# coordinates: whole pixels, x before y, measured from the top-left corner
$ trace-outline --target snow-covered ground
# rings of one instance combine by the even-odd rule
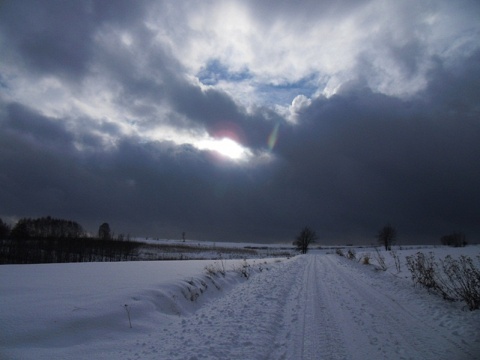
[[[462,249],[442,248],[396,250],[404,264],[398,274],[391,256],[383,251],[389,269],[384,272],[337,255],[332,249],[314,250],[309,254],[287,259],[250,260],[248,269],[243,260],[209,260],[27,265],[0,265],[0,359],[328,359],[480,359],[480,311],[468,311],[463,304],[446,302],[418,287],[413,287],[404,263],[405,257],[418,251],[433,252],[442,259],[446,254],[480,256],[480,246],[471,246]],[[368,251],[373,256],[374,249],[356,249],[357,257]],[[241,272],[251,274],[248,280]]]

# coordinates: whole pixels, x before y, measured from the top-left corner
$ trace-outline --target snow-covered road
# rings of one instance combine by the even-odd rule
[[[118,354],[121,358],[140,359],[287,359],[475,359],[480,354],[478,346],[469,345],[460,338],[451,333],[451,329],[439,327],[428,318],[423,307],[410,303],[404,303],[405,298],[395,299],[397,295],[378,278],[362,271],[361,266],[334,255],[307,255],[255,275],[248,281],[237,286],[228,293],[208,303],[191,316],[164,325],[162,331],[148,339],[139,339],[129,349],[127,353]],[[137,351],[140,343],[142,351]]]
[[[271,359],[474,359],[479,355],[478,348],[468,348],[461,338],[456,338],[446,329],[435,327],[422,309],[414,304],[403,304],[387,291],[389,287],[378,283],[361,271],[356,271],[351,262],[337,256],[329,255],[304,256],[304,263],[296,277],[301,279],[291,291],[280,333],[275,342],[282,347],[274,352]]]
[[[299,340],[293,343],[302,345],[284,358],[314,359],[474,359],[479,353],[465,346],[461,339],[453,337],[449,332],[435,326],[427,319],[424,310],[411,304],[402,304],[402,299],[396,300],[394,294],[388,294],[388,287],[372,281],[372,277],[354,269],[352,262],[333,256],[308,256],[306,260],[304,283],[300,292],[300,307],[304,315],[303,320],[297,324],[296,334],[303,334],[303,342]]]
[[[459,310],[433,296],[412,287],[410,283],[389,273],[378,273],[367,267],[332,254],[311,254],[265,265],[263,271],[255,273],[249,280],[239,282],[238,277],[217,279],[222,291],[210,284],[199,300],[192,302],[179,298],[172,311],[166,311],[165,293],[160,290],[174,287],[140,290],[148,284],[139,285],[130,299],[133,328],[129,329],[124,324],[125,312],[116,305],[111,313],[99,302],[90,318],[78,319],[80,309],[86,314],[90,311],[88,294],[83,298],[74,295],[66,301],[65,314],[55,321],[58,306],[46,311],[45,319],[28,334],[19,336],[3,334],[8,346],[14,338],[16,344],[4,353],[7,359],[168,359],[266,359],[270,360],[287,359],[478,359],[480,352],[478,313]],[[123,278],[126,286],[107,300],[112,303],[128,289],[129,280],[126,271]],[[144,263],[143,268],[144,276],[148,269],[162,268],[168,264]],[[12,303],[11,311],[22,311],[22,304]],[[116,268],[112,265],[97,265],[97,270]],[[96,318],[95,313],[102,314],[104,325]],[[9,289],[14,296],[19,290],[10,285]],[[77,274],[80,269],[90,269],[86,265],[75,267]],[[134,270],[135,264],[128,264],[129,274]],[[15,315],[11,315],[9,323],[15,324]],[[25,276],[35,275],[26,269]],[[44,330],[37,330],[43,324],[47,324]],[[63,268],[67,271],[75,266]],[[62,294],[68,294],[68,287]]]

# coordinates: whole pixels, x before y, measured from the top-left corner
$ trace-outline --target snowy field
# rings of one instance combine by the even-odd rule
[[[191,260],[214,259],[223,259],[228,258],[233,259],[277,257],[291,256],[297,254],[291,244],[263,244],[241,243],[231,243],[189,240],[184,241],[172,239],[156,239],[136,238],[132,240],[142,244],[137,252],[136,260]]]
[[[390,253],[382,252],[389,270],[376,272],[373,249],[356,249],[357,258],[368,252],[372,255],[372,265],[364,265],[337,255],[333,249],[314,249],[307,255],[278,259],[251,259],[247,264],[242,260],[207,260],[25,265],[0,265],[0,359],[310,359],[480,359],[480,311],[468,311],[464,304],[447,302],[419,287],[413,287],[404,257],[418,251],[435,253],[437,257],[467,255],[473,258],[480,255],[480,246],[471,246],[464,248],[409,248],[396,251],[402,261],[401,272],[397,271]]]

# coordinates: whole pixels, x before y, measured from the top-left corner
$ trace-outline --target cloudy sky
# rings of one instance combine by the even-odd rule
[[[470,241],[480,241],[480,21],[480,3],[476,0],[421,0],[189,1],[27,1],[3,0],[0,4],[0,218],[11,223],[22,217],[52,216],[76,221],[92,232],[105,220],[116,233],[179,239],[184,230],[190,239],[258,242],[291,241],[306,224],[316,230],[321,243],[372,243],[380,227],[389,223],[397,228],[400,243],[438,241],[440,236],[462,230]]]

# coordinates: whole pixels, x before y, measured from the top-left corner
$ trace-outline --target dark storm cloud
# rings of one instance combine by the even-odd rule
[[[12,154],[21,149],[21,153],[14,157],[3,157],[1,167],[9,170],[9,179],[2,178],[3,202],[14,206],[3,211],[31,214],[33,203],[39,215],[56,210],[85,220],[91,226],[107,219],[125,232],[140,232],[144,226],[147,234],[158,233],[174,237],[184,230],[200,237],[225,238],[240,240],[279,238],[288,239],[299,225],[307,223],[320,229],[323,236],[351,241],[355,238],[372,239],[378,227],[387,222],[395,224],[406,239],[432,239],[452,230],[462,230],[472,235],[479,234],[475,219],[479,214],[480,194],[477,185],[480,181],[480,173],[477,161],[480,154],[478,112],[478,103],[473,95],[469,98],[455,91],[471,81],[470,77],[480,72],[477,54],[465,64],[465,71],[440,78],[441,69],[432,74],[432,85],[442,84],[442,88],[427,89],[424,94],[440,94],[433,98],[423,97],[406,101],[364,90],[315,100],[301,115],[299,125],[283,126],[280,140],[276,149],[278,160],[261,168],[257,168],[212,161],[211,155],[188,146],[180,147],[170,143],[140,143],[136,138],[124,138],[115,149],[90,153],[75,152],[68,144],[72,139],[61,122],[39,116],[17,105],[10,105],[3,124],[2,154]],[[447,100],[458,107],[444,105]],[[444,106],[456,111],[448,114]],[[36,134],[37,141],[33,143],[31,134]],[[437,96],[443,96],[440,103],[436,102]]]
[[[70,166],[62,157],[69,158],[68,154],[72,152],[72,136],[66,132],[61,124],[56,124],[52,121],[29,110],[18,104],[6,104],[6,110],[2,114],[0,121],[2,129],[0,136],[1,140],[0,153],[2,174],[0,177],[1,181],[1,200],[3,212],[15,214],[26,211],[35,213],[49,207],[50,200],[54,204],[62,194],[57,192],[58,185],[68,186],[69,182],[64,181],[68,175]],[[47,193],[55,194],[49,199],[45,198]]]
[[[435,70],[431,75],[432,86],[417,98],[408,101],[373,93],[365,88],[328,98],[318,98],[301,116],[301,125],[291,129],[287,143],[280,142],[278,150],[285,159],[287,165],[284,171],[302,175],[292,175],[292,182],[302,191],[304,208],[307,203],[311,213],[316,213],[319,228],[342,232],[348,229],[353,229],[358,232],[362,227],[365,237],[375,229],[375,224],[391,222],[396,223],[406,237],[426,235],[434,236],[434,228],[439,233],[462,229],[478,236],[477,218],[480,210],[480,192],[476,184],[480,181],[480,167],[477,160],[480,155],[480,128],[478,107],[479,99],[479,53],[467,60],[455,77]]]
[[[303,225],[315,228],[323,241],[352,242],[373,242],[377,230],[388,222],[397,227],[400,241],[428,242],[452,231],[464,231],[471,241],[479,240],[480,184],[480,121],[480,54],[467,45],[455,48],[460,56],[444,57],[437,55],[413,34],[420,30],[407,8],[398,17],[407,30],[397,41],[395,27],[372,38],[372,44],[359,50],[348,78],[331,98],[317,95],[296,108],[294,124],[261,103],[276,104],[276,97],[288,98],[293,90],[312,96],[318,74],[311,74],[292,84],[284,81],[255,84],[255,73],[246,68],[235,78],[228,65],[204,65],[218,78],[212,85],[231,80],[240,87],[246,80],[257,86],[257,94],[276,90],[276,95],[247,109],[232,93],[215,86],[203,88],[192,80],[187,67],[159,37],[167,35],[147,24],[150,11],[143,2],[55,2],[5,2],[0,5],[0,46],[6,60],[0,75],[0,217],[51,216],[74,219],[94,232],[102,222],[108,221],[116,233],[177,238],[186,230],[187,237],[207,240],[290,241]],[[332,22],[352,16],[368,2],[292,2],[251,2],[252,12],[265,28],[282,19],[293,29],[327,19]],[[250,162],[232,162],[194,146],[147,136],[161,126],[194,134],[206,131],[213,137],[232,131],[255,155]],[[372,49],[381,49],[403,82],[425,73],[426,87],[403,98],[382,93],[375,84],[382,82],[385,69],[389,69]],[[268,150],[267,139],[277,125],[279,137],[267,161],[259,157]],[[39,88],[48,86],[52,80],[56,91],[43,96]],[[177,17],[168,20],[178,24],[178,33],[185,30]],[[431,9],[422,5],[417,14],[428,14]],[[167,14],[171,4],[156,5]]]
[[[68,134],[62,125],[59,126],[54,124],[53,121],[41,116],[19,104],[12,103],[14,104],[5,104],[6,115],[3,129],[6,134],[10,133],[15,134],[28,141],[46,146],[51,146],[58,147],[65,146],[69,147],[71,145],[72,135]]]
[[[120,24],[125,26],[131,22],[137,20],[142,13],[142,2],[136,2],[135,7],[128,1],[117,1],[113,7],[107,2],[76,1],[72,2],[52,1],[27,1],[23,2],[5,1],[1,3],[0,20],[0,28],[3,33],[3,40],[7,45],[3,47],[4,55],[14,61],[24,64],[26,70],[41,74],[57,74],[75,78],[82,77],[88,69],[94,50],[92,45],[95,32],[99,27],[108,23]]]
[[[264,176],[253,171],[218,160],[212,160],[212,153],[198,151],[190,146],[179,146],[166,142],[141,143],[135,138],[123,138],[115,148],[107,151],[79,151],[71,144],[73,140],[60,121],[46,118],[18,105],[7,105],[9,111],[1,119],[2,126],[0,167],[9,171],[0,178],[2,212],[29,216],[40,216],[46,213],[56,216],[69,216],[80,219],[92,229],[100,221],[110,221],[119,231],[149,235],[177,236],[182,228],[200,236],[225,236],[240,239],[241,235],[230,234],[230,228],[237,229],[239,220],[244,226],[247,219],[257,217],[250,207],[255,204],[255,188]],[[24,126],[28,131],[21,131]],[[36,136],[31,136],[32,130]]]

